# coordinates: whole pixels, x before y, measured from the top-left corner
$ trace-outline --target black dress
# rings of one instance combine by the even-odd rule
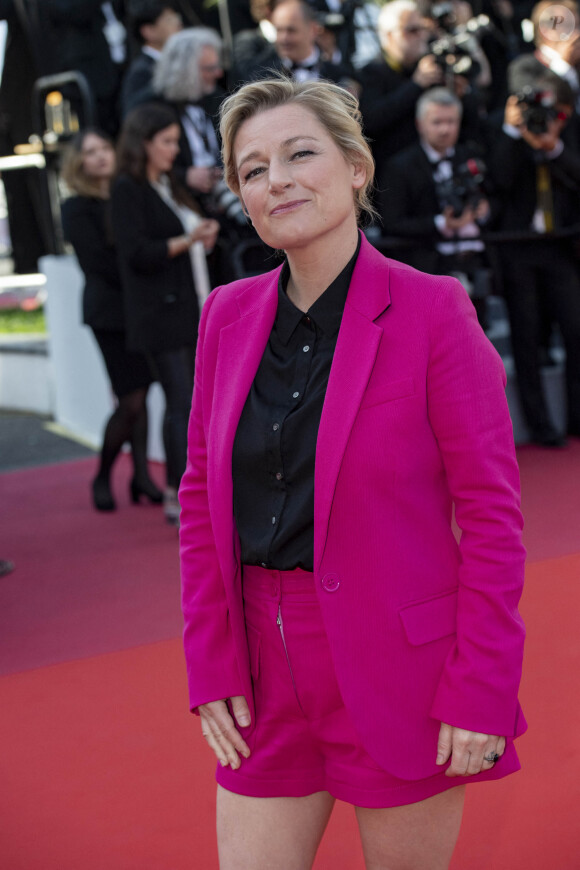
[[[151,371],[144,354],[127,351],[126,345],[125,320],[121,283],[115,247],[109,239],[110,234],[107,230],[109,202],[105,200],[82,196],[77,196],[64,201],[62,209],[63,232],[74,248],[79,264],[85,276],[85,285],[83,297],[83,322],[91,327],[101,350],[114,392],[119,398],[152,383]]]

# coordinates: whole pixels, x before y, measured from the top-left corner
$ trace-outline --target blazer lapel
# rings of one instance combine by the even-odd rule
[[[223,573],[226,578],[234,564],[235,539],[232,506],[233,502],[232,453],[235,435],[241,414],[268,340],[275,318],[277,307],[277,289],[279,269],[259,277],[241,293],[237,300],[239,317],[221,330],[215,375],[212,413],[208,439],[208,481],[209,505],[215,539]]]
[[[348,294],[331,369],[317,440],[315,468],[314,570],[318,570],[323,555],[335,486],[348,439],[371,374],[383,332],[382,327],[372,322],[390,306],[388,262],[363,237],[361,247]]]

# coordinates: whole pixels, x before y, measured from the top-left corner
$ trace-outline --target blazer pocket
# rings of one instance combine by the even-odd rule
[[[414,646],[422,645],[449,635],[455,634],[457,617],[457,589],[430,599],[408,605],[400,609],[399,612],[409,643]]]
[[[366,390],[361,403],[361,410],[370,407],[395,400],[413,396],[415,392],[414,378],[407,378],[377,385]]]

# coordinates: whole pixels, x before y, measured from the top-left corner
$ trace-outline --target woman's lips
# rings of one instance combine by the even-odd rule
[[[296,201],[286,202],[275,207],[270,213],[271,216],[282,214],[292,211],[300,206],[306,202],[306,200],[298,200]]]

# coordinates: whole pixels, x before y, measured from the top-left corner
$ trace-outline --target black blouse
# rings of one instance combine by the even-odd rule
[[[312,571],[314,559],[314,467],[317,435],[332,362],[346,298],[360,246],[360,238],[357,250],[345,268],[304,315],[289,299],[286,290],[290,272],[286,262],[280,275],[276,319],[240,419],[235,438],[232,463],[235,519],[241,543],[242,563],[283,570],[291,570],[297,567]]]

